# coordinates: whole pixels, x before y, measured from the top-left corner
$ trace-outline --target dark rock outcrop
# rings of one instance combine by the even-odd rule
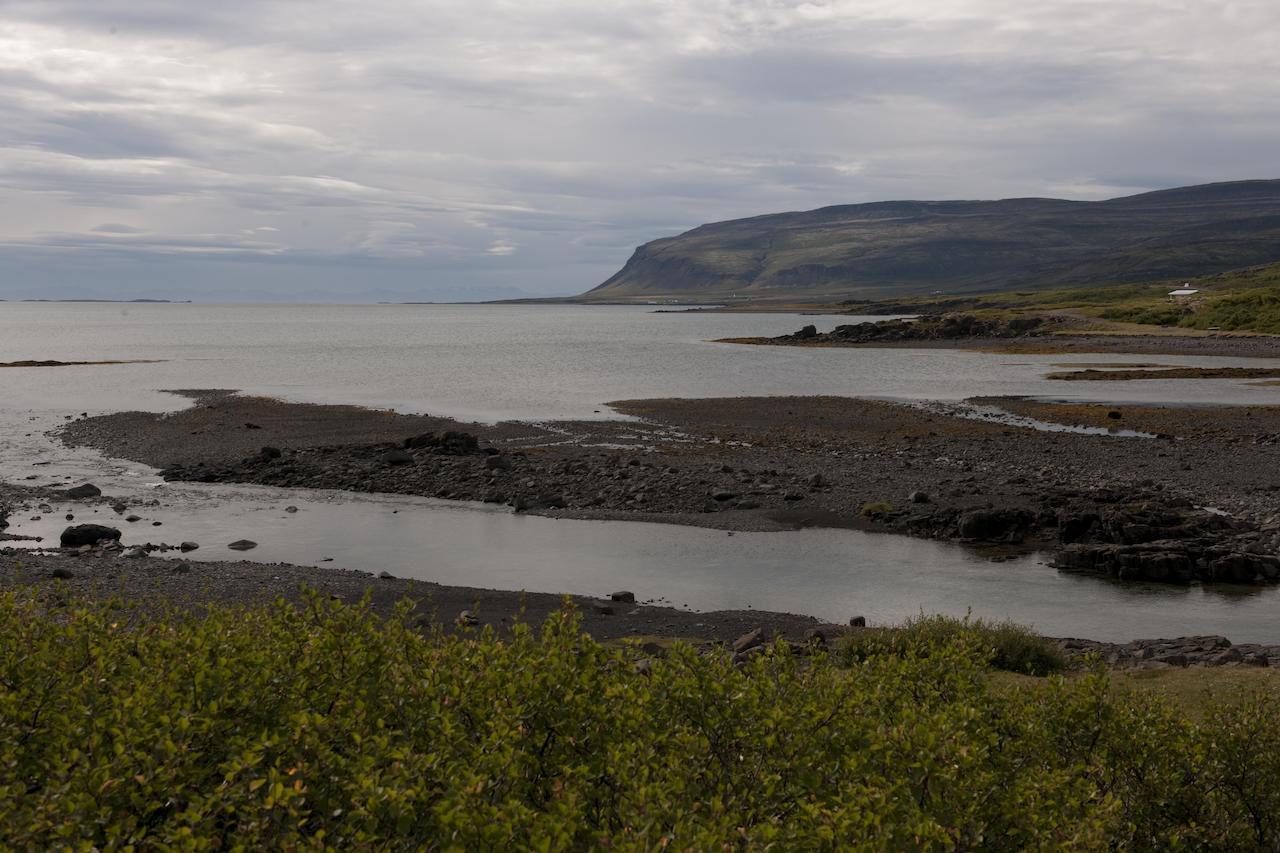
[[[406,439],[402,446],[407,449],[427,449],[437,454],[446,455],[465,455],[483,452],[480,448],[478,438],[470,433],[450,430],[438,436],[434,433],[426,433]]]
[[[1251,584],[1280,580],[1280,556],[1234,550],[1230,544],[1212,540],[1164,540],[1134,544],[1091,544],[1079,543],[1068,545],[1055,556],[1054,565],[1060,569],[1104,574],[1123,580],[1186,583],[1196,581]]]
[[[65,528],[60,537],[60,544],[64,547],[78,547],[95,545],[103,541],[118,541],[122,535],[120,530],[103,525],[93,524],[82,524]]]
[[[83,499],[101,496],[102,492],[101,489],[94,485],[88,483],[67,489],[64,493],[67,498],[74,499]]]
[[[972,314],[959,313],[911,320],[891,320],[842,325],[827,333],[818,333],[813,325],[806,326],[794,334],[771,339],[778,343],[860,344],[896,342],[954,340],[978,338],[1013,338],[1044,334],[1050,330],[1049,325],[1037,316],[1017,317],[1007,320],[982,318]]]
[[[991,510],[974,510],[959,517],[957,524],[958,535],[963,539],[1000,542],[1021,542],[1036,520],[1035,515],[1028,510],[1008,509],[995,509]]]

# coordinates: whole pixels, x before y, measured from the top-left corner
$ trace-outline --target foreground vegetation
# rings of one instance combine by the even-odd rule
[[[1193,720],[1159,698],[1114,690],[1103,671],[999,684],[987,670],[996,648],[1035,645],[1025,632],[999,640],[1003,629],[924,619],[897,636],[867,634],[829,656],[797,657],[780,645],[735,668],[729,657],[680,645],[639,667],[637,648],[603,646],[584,636],[570,612],[502,640],[491,634],[420,634],[407,607],[389,622],[363,608],[311,597],[305,605],[158,617],[103,604],[49,608],[9,595],[0,600],[0,841],[4,848],[103,847],[257,848],[262,846],[484,849],[656,848],[899,849],[1273,848],[1280,838],[1280,704],[1264,696],[1206,709]]]
[[[871,310],[893,313],[961,311],[1004,318],[1021,313],[1068,312],[1105,321],[1187,329],[1280,334],[1280,263],[1192,279],[1152,283],[1081,287],[1055,290],[1006,292],[973,297],[924,297],[886,303],[862,302],[848,304],[856,310]],[[1184,284],[1202,292],[1190,297],[1170,299],[1169,291]]]

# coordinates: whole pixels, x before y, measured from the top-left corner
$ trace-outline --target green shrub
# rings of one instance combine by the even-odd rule
[[[893,508],[891,504],[882,501],[880,502],[870,502],[863,505],[860,511],[861,516],[868,519],[875,520],[885,518],[893,513]]]
[[[572,612],[552,617],[537,631],[521,626],[505,641],[490,633],[418,634],[406,608],[388,622],[361,608],[312,597],[304,604],[157,617],[100,604],[45,610],[9,595],[0,597],[0,849],[276,849],[761,849],[1270,849],[1280,842],[1280,713],[1266,698],[1192,724],[1161,703],[1114,696],[1102,672],[1048,679],[1029,689],[991,690],[981,631],[918,632],[893,654],[863,655],[847,669],[824,657],[798,658],[779,645],[738,669],[727,655],[680,645],[641,672],[632,648],[607,648],[582,635]]]
[[[1067,661],[1053,643],[1023,627],[1010,622],[994,623],[978,619],[959,619],[942,615],[920,616],[909,620],[899,627],[861,629],[841,639],[837,655],[847,666],[880,655],[929,654],[936,650],[950,647],[962,639],[976,647],[995,669],[1031,675],[1042,676],[1063,670]]]

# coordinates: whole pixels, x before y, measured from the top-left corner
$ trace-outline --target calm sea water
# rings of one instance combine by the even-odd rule
[[[114,495],[162,502],[145,514],[164,526],[129,528],[127,541],[197,539],[202,559],[232,557],[222,544],[246,536],[261,542],[254,559],[343,566],[466,585],[593,593],[620,587],[698,609],[753,606],[842,619],[855,613],[891,623],[924,610],[1012,618],[1053,634],[1112,639],[1214,632],[1243,641],[1280,642],[1279,590],[1230,591],[1120,584],[1058,573],[1033,556],[996,564],[953,545],[847,531],[741,534],[660,525],[554,520],[515,516],[504,510],[401,498],[161,484],[151,468],[59,446],[43,435],[67,414],[128,409],[173,410],[186,404],[162,389],[227,387],[302,401],[354,403],[482,420],[612,417],[607,401],[641,397],[827,394],[952,401],[975,395],[1021,394],[1080,399],[1243,404],[1280,402],[1280,389],[1217,381],[1066,383],[1041,378],[1058,362],[1238,364],[1238,359],[1132,356],[1013,356],[933,350],[857,350],[745,347],[707,342],[720,337],[783,334],[811,321],[824,330],[857,318],[780,315],[660,314],[634,307],[448,306],[267,306],[0,304],[0,361],[159,359],[159,363],[0,370],[0,479],[47,483],[93,481]],[[66,506],[38,521],[16,518],[14,532],[55,536]],[[296,516],[279,511],[288,502],[303,508]]]
[[[606,417],[605,402],[632,398],[812,394],[953,400],[975,395],[1043,395],[1081,399],[1247,403],[1280,402],[1280,389],[1217,381],[1148,381],[1117,384],[1047,381],[1041,377],[1057,363],[1073,361],[1207,365],[1236,362],[1212,358],[1073,356],[1014,356],[940,350],[775,348],[708,343],[716,338],[784,334],[812,321],[823,331],[861,317],[654,313],[645,307],[525,306],[270,306],[0,303],[0,362],[25,359],[88,360],[161,359],[161,363],[5,371],[0,378],[8,407],[44,410],[171,409],[183,403],[156,391],[168,388],[234,388],[304,401],[354,403],[482,420]],[[1280,365],[1280,359],[1251,361]]]

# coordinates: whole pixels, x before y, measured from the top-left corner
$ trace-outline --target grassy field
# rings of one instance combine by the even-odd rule
[[[1186,330],[1280,334],[1280,263],[1187,280],[1174,280],[1155,283],[1094,286],[1045,291],[1016,291],[969,297],[923,297],[898,301],[846,303],[851,309],[893,313],[963,311],[1004,317],[1028,313],[1055,313],[1095,321],[1091,328],[1103,331],[1119,331],[1128,326]],[[1190,297],[1172,298],[1167,293],[1184,284],[1201,292]]]

